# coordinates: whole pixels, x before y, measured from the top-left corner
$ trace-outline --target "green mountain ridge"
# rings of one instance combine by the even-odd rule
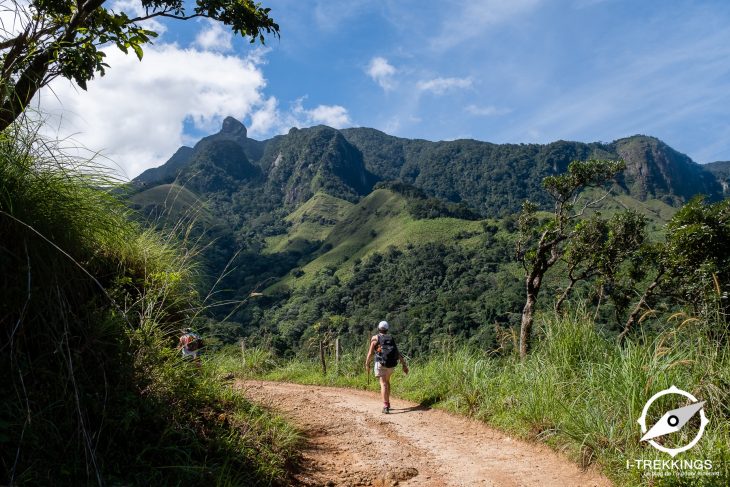
[[[169,220],[195,213],[202,204],[203,226],[215,231],[199,231],[211,282],[228,269],[216,292],[220,299],[240,300],[255,289],[266,289],[265,297],[237,309],[223,306],[214,310],[215,317],[227,319],[225,336],[269,334],[282,352],[296,347],[323,317],[340,315],[357,320],[373,320],[387,308],[390,317],[421,321],[410,337],[443,335],[444,330],[459,330],[465,338],[494,341],[494,331],[480,329],[479,322],[512,326],[519,308],[522,273],[513,259],[517,209],[528,198],[549,209],[541,183],[544,177],[564,171],[572,160],[594,158],[624,159],[628,166],[597,210],[608,216],[627,208],[646,216],[650,234],[661,239],[661,228],[681,204],[699,192],[717,200],[723,195],[720,177],[654,137],[634,136],[607,144],[558,141],[550,144],[494,144],[472,140],[436,142],[398,138],[373,129],[361,128],[338,130],[325,126],[297,129],[265,141],[252,141],[242,123],[228,117],[221,131],[202,140],[191,149],[180,149],[164,166],[146,171],[135,180],[131,204],[150,217],[166,209]],[[170,193],[177,194],[181,204],[169,206]],[[602,193],[596,188],[585,193],[597,199]],[[392,296],[383,295],[376,286],[391,290]],[[389,284],[388,272],[401,277]],[[427,295],[448,297],[429,301]],[[468,296],[466,305],[457,296]]]
[[[289,206],[301,204],[317,192],[322,191],[349,201],[355,201],[370,192],[378,178],[367,170],[363,162],[362,155],[355,147],[348,143],[339,131],[325,126],[318,126],[308,129],[293,129],[285,136],[279,136],[267,142],[265,152],[259,163],[267,178],[266,186],[269,191],[281,191],[284,205]]]
[[[370,128],[354,128],[339,130],[324,126],[290,130],[288,134],[261,141],[248,138],[245,125],[228,116],[221,131],[202,140],[193,149],[182,148],[168,161],[158,168],[147,170],[134,180],[134,185],[146,187],[178,180],[204,194],[226,190],[232,193],[243,184],[258,187],[273,195],[285,207],[296,207],[320,191],[353,202],[370,192],[378,181],[396,180],[418,187],[429,195],[454,202],[462,202],[484,216],[503,216],[515,212],[525,199],[536,199],[538,203],[547,204],[540,187],[543,177],[563,172],[572,160],[594,158],[625,159],[627,168],[618,180],[620,188],[639,200],[659,198],[675,206],[700,193],[715,201],[723,196],[723,187],[715,172],[694,162],[656,138],[639,135],[618,140],[608,144],[559,141],[548,144],[495,144],[467,139],[443,142],[398,138]]]

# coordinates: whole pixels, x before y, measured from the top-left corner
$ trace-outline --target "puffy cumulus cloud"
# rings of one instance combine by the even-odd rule
[[[227,29],[219,22],[206,19],[204,28],[197,35],[194,44],[204,50],[225,52],[232,50],[232,39],[233,35],[231,31]]]
[[[102,154],[117,163],[128,177],[134,177],[147,168],[159,165],[172,155],[177,148],[187,141],[184,133],[185,123],[200,132],[210,133],[219,129],[223,116],[232,115],[241,119],[264,110],[270,102],[262,93],[266,82],[255,55],[245,58],[191,49],[183,49],[176,45],[163,44],[146,47],[143,61],[139,62],[134,55],[126,56],[113,46],[106,50],[107,60],[111,67],[106,76],[93,80],[85,93],[64,79],[58,79],[40,93],[39,103],[42,111],[52,117],[59,117],[47,126],[58,126],[58,136],[63,137],[73,134],[76,141],[93,151],[100,150]]]
[[[304,116],[304,123],[298,124],[301,125],[324,124],[336,128],[342,128],[351,124],[347,109],[339,105],[319,105],[311,110],[307,110],[300,108],[294,111],[295,116]]]
[[[268,135],[273,132],[283,132],[284,128],[282,124],[281,116],[278,110],[278,102],[276,98],[271,96],[254,112],[250,116],[251,123],[248,129],[249,136],[259,137]]]
[[[288,110],[281,110],[277,99],[271,96],[251,115],[251,125],[248,130],[249,136],[260,137],[275,133],[286,133],[291,127],[305,127],[320,124],[328,125],[334,128],[342,128],[353,125],[348,110],[340,105],[326,105],[320,104],[313,108],[305,108],[304,103],[306,96],[294,101]]]
[[[387,91],[392,90],[395,86],[395,81],[393,78],[396,72],[396,68],[388,62],[387,58],[379,57],[373,57],[366,68],[366,72],[383,90]]]
[[[468,88],[472,86],[473,82],[471,78],[455,78],[453,77],[445,78],[440,77],[432,79],[419,81],[416,85],[419,91],[430,92],[439,95],[451,90]]]

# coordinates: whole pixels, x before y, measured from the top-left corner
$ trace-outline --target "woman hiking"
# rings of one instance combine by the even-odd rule
[[[378,334],[371,338],[370,345],[365,364],[368,374],[372,356],[375,352],[374,376],[379,378],[382,398],[384,405],[382,412],[386,414],[390,413],[390,404],[389,400],[390,392],[390,378],[399,361],[403,367],[403,371],[406,375],[409,369],[403,356],[399,351],[392,336],[387,333],[389,329],[389,325],[387,321],[381,321],[378,325]]]

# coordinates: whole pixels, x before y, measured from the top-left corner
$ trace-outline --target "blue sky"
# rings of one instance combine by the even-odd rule
[[[164,32],[141,61],[109,51],[111,70],[107,76],[91,83],[88,92],[73,91],[67,82],[56,82],[53,95],[40,99],[49,112],[62,109],[61,134],[73,133],[78,142],[115,160],[128,178],[165,161],[180,144],[193,144],[200,136],[217,131],[223,117],[229,114],[245,122],[252,137],[264,139],[291,128],[322,123],[338,127],[370,126],[398,136],[436,140],[471,138],[493,142],[609,141],[638,133],[656,136],[700,163],[730,158],[730,1],[521,0],[442,1],[382,0],[262,0],[281,27],[281,39],[270,38],[265,49],[228,36],[227,32],[205,21],[169,22],[155,26]],[[117,8],[135,9],[132,0],[123,0]]]

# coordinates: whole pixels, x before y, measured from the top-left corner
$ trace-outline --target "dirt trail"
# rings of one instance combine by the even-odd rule
[[[382,414],[379,395],[373,392],[272,382],[246,381],[237,384],[250,399],[280,411],[302,429],[308,438],[301,469],[294,477],[295,486],[409,486],[430,487],[453,486],[581,486],[612,486],[607,479],[592,471],[582,471],[574,464],[545,447],[513,439],[478,422],[401,400],[391,400],[392,414]]]

